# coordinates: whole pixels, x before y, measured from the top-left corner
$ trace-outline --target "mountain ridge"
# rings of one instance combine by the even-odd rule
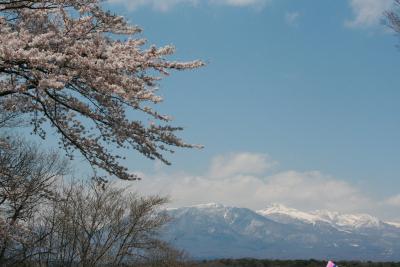
[[[238,258],[243,257],[285,259],[323,259],[330,258],[348,260],[400,260],[400,228],[366,214],[346,214],[325,211],[311,212],[305,212],[283,206],[270,206],[265,209],[257,211],[213,203],[170,209],[166,211],[174,220],[166,227],[164,238],[178,248],[186,250],[195,258],[203,259],[218,258]]]
[[[282,215],[290,217],[304,222],[309,223],[315,224],[317,222],[321,222],[328,223],[339,228],[348,227],[354,228],[369,227],[379,227],[381,223],[389,223],[371,215],[364,213],[342,213],[335,211],[322,210],[318,210],[310,212],[306,212],[298,210],[293,208],[289,208],[281,204],[272,204],[272,205],[262,210],[257,210],[256,212],[263,215],[267,217],[274,217],[274,215]],[[397,224],[391,223],[395,226]]]

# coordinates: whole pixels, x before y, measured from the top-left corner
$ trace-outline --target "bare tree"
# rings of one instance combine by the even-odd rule
[[[34,250],[47,251],[34,260],[46,266],[53,264],[58,264],[62,266],[126,266],[141,262],[150,258],[151,252],[158,250],[166,250],[168,246],[159,239],[160,228],[168,221],[168,217],[158,209],[166,202],[166,199],[158,196],[144,198],[125,193],[123,189],[119,189],[111,185],[99,184],[93,181],[89,186],[83,183],[73,184],[64,188],[61,194],[62,200],[53,202],[52,207],[46,210],[40,228],[45,229],[47,236]]]
[[[400,0],[393,0],[395,4],[392,10],[387,11],[386,10],[385,15],[387,19],[386,21],[389,27],[393,29],[396,33],[400,34]]]
[[[50,199],[54,198],[52,186],[56,178],[65,174],[67,170],[67,165],[65,161],[59,157],[57,153],[53,152],[44,152],[39,150],[38,146],[24,141],[20,139],[15,139],[7,142],[7,146],[0,146],[0,265],[20,255],[22,248],[30,238],[30,233],[27,227],[27,222],[34,216],[41,204]]]
[[[12,113],[21,113],[28,117],[33,127],[33,132],[45,139],[46,133],[45,123],[49,123],[58,134],[61,146],[71,158],[74,151],[79,151],[95,170],[99,168],[122,179],[137,179],[120,162],[120,155],[110,152],[114,148],[133,149],[151,159],[158,159],[169,165],[168,161],[163,155],[165,151],[172,152],[173,147],[199,147],[183,141],[175,135],[182,128],[169,125],[170,117],[157,112],[153,106],[163,100],[156,93],[158,80],[173,70],[193,69],[203,65],[201,61],[183,62],[167,61],[165,57],[174,53],[174,48],[170,46],[159,48],[152,46],[144,49],[145,40],[134,35],[141,31],[138,27],[129,25],[124,18],[103,10],[101,4],[101,0],[0,0],[0,104],[2,109]],[[117,36],[113,40],[110,36]]]
[[[112,184],[101,183],[94,179],[89,183],[85,182],[73,183],[66,181],[64,185],[59,183],[53,186],[56,177],[65,173],[64,166],[56,154],[47,154],[38,152],[37,147],[19,141],[13,143],[8,153],[2,152],[2,170],[7,170],[7,175],[1,172],[0,239],[0,266],[14,266],[14,264],[24,264],[28,266],[167,266],[188,266],[183,253],[175,250],[161,239],[162,227],[171,220],[161,209],[168,199],[158,196],[140,197]],[[16,172],[19,174],[10,176]]]
[[[0,102],[0,129],[10,128],[18,126],[23,123],[19,120],[18,119],[20,115],[20,114],[16,112],[7,112],[6,110],[2,109],[1,108],[1,99]]]

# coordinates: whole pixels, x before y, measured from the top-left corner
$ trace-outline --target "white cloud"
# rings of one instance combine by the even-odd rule
[[[385,11],[390,9],[393,5],[394,1],[392,0],[349,0],[350,5],[354,14],[354,18],[345,22],[345,25],[352,28],[364,28],[379,25]]]
[[[265,5],[271,1],[272,0],[209,0],[209,3],[212,4],[217,4],[230,6],[243,7],[249,6],[258,7],[260,8],[265,6]]]
[[[224,156],[219,156],[215,157],[212,161],[210,173],[210,177],[227,177],[235,175],[246,174],[261,174],[278,164],[274,161],[266,154],[244,153],[237,153]]]
[[[370,200],[363,195],[357,188],[348,183],[323,174],[317,171],[302,172],[292,171],[285,171],[266,178],[263,186],[258,189],[256,194],[259,195],[259,199],[286,204],[286,205],[306,210],[325,209],[346,212],[360,211],[370,204]]]
[[[156,10],[161,11],[167,11],[175,6],[180,4],[184,4],[194,6],[201,4],[220,5],[239,7],[250,7],[261,8],[265,6],[270,0],[108,0],[109,3],[113,3],[122,4],[126,6],[132,10],[136,9],[140,7],[148,6]]]
[[[386,203],[386,204],[397,207],[400,207],[400,194],[393,196],[389,198],[385,201]]]
[[[285,15],[285,21],[288,25],[292,26],[296,26],[300,17],[300,13],[298,12],[286,12]]]
[[[186,4],[195,5],[197,4],[197,0],[108,0],[109,4],[110,3],[122,4],[128,7],[129,9],[134,10],[140,7],[145,6],[149,6],[156,10],[165,12],[166,11],[167,11],[174,6],[180,4]]]
[[[209,169],[199,176],[184,172],[168,173],[159,168],[154,175],[140,175],[145,179],[134,185],[134,189],[141,193],[167,195],[171,196],[171,206],[175,207],[208,203],[213,202],[254,209],[261,209],[272,203],[279,203],[303,210],[325,209],[343,212],[366,212],[387,219],[398,219],[398,206],[389,205],[396,203],[400,205],[400,195],[395,197],[390,201],[370,198],[356,186],[317,171],[296,171],[292,170],[271,172],[275,170],[277,163],[265,154],[243,153],[216,156],[211,162]]]

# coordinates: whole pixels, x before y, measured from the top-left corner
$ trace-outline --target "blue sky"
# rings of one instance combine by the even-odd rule
[[[144,30],[143,35],[150,44],[176,46],[177,52],[171,59],[187,60],[203,59],[208,65],[199,70],[174,73],[160,82],[160,93],[166,100],[159,107],[159,111],[173,116],[175,124],[185,127],[182,137],[189,142],[205,144],[204,150],[179,150],[170,158],[174,165],[169,168],[131,153],[127,164],[149,179],[135,188],[170,195],[176,205],[196,204],[204,201],[259,208],[272,202],[280,202],[304,209],[319,209],[326,208],[348,211],[370,212],[389,219],[400,220],[400,145],[400,51],[395,47],[399,39],[381,24],[382,11],[391,7],[391,0],[345,0],[341,1],[289,0],[149,0],[145,1],[111,0],[106,7],[124,16]],[[220,194],[207,196],[207,183],[218,188]],[[350,197],[355,197],[345,210],[341,200]],[[296,191],[314,187],[308,193],[293,197]],[[191,187],[199,188],[189,194],[182,192]],[[272,192],[282,192],[275,197],[266,197]],[[335,195],[325,201],[321,200],[327,194]],[[161,177],[170,187],[163,183],[155,184]],[[256,182],[249,185],[241,182]],[[244,190],[235,191],[235,186]],[[266,189],[255,192],[260,187]]]

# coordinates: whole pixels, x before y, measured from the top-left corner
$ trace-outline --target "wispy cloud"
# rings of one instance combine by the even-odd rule
[[[179,4],[197,5],[198,4],[198,0],[108,0],[109,3],[121,4],[125,6],[131,10],[134,10],[140,7],[147,6],[148,6],[158,11],[162,11],[164,12],[169,10],[173,7]]]
[[[386,201],[386,203],[392,206],[394,206],[400,208],[400,194],[393,196],[388,198]]]
[[[354,18],[345,22],[345,26],[352,28],[364,28],[373,27],[379,25],[383,17],[385,11],[389,10],[393,6],[394,2],[393,0],[349,0],[349,3],[354,15]]]
[[[272,0],[208,0],[209,4],[215,4],[231,6],[242,7],[246,7],[250,6],[257,7],[263,7]]]
[[[298,21],[300,17],[300,13],[298,12],[286,12],[285,15],[285,20],[286,24],[290,26],[294,26],[298,25]]]
[[[391,219],[396,219],[398,206],[390,205],[387,200],[379,200],[370,198],[357,187],[347,182],[316,171],[302,171],[288,170],[276,171],[278,163],[266,154],[242,153],[216,156],[211,162],[209,169],[200,175],[194,175],[186,172],[170,173],[163,172],[163,169],[158,169],[155,174],[149,175],[140,174],[144,179],[134,187],[136,191],[151,194],[169,195],[172,201],[171,205],[175,207],[213,202],[255,209],[261,209],[272,203],[281,203],[296,208],[306,210],[325,209],[346,212],[368,212]],[[393,202],[399,201],[394,198]]]
[[[272,0],[108,0],[109,3],[123,4],[129,8],[129,9],[134,10],[138,8],[147,6],[153,8],[154,10],[161,11],[165,12],[178,5],[183,5],[197,6],[202,4],[213,5],[220,5],[238,7],[248,7],[263,8],[267,3]]]
[[[211,165],[209,176],[214,177],[229,177],[233,175],[242,174],[261,174],[277,165],[278,163],[270,158],[267,154],[247,153],[235,153],[237,154],[223,155],[217,156],[213,158]]]

